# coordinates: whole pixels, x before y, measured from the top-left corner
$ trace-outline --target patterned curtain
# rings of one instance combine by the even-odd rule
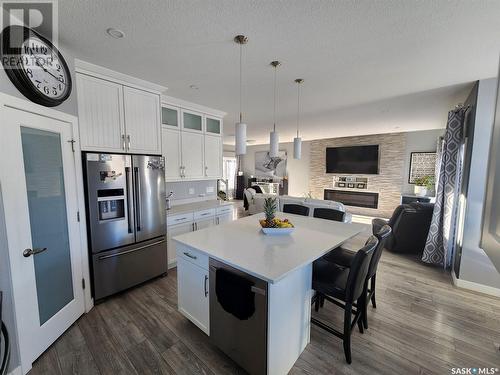
[[[456,223],[456,208],[458,201],[458,189],[461,179],[462,174],[461,151],[464,135],[464,124],[467,108],[460,108],[449,112],[447,125],[442,150],[440,157],[439,175],[436,180],[437,184],[436,189],[436,202],[434,208],[430,229],[422,257],[422,261],[431,264],[439,264],[449,268],[455,247]]]

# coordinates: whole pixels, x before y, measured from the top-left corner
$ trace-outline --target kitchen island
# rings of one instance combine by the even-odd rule
[[[360,224],[337,222],[310,217],[279,213],[278,217],[287,217],[295,226],[294,232],[289,235],[267,236],[260,231],[259,221],[264,215],[254,215],[206,230],[201,230],[175,237],[178,263],[178,299],[179,311],[207,334],[216,345],[251,374],[287,374],[310,340],[312,262],[319,258],[367,228]],[[231,301],[222,303],[216,295],[216,287],[220,268],[246,280],[252,285],[253,313],[250,317],[238,318],[228,312],[227,306]],[[234,296],[235,301],[241,296]]]

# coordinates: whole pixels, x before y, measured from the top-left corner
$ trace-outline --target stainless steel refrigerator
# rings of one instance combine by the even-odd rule
[[[92,288],[94,299],[98,300],[138,284],[167,272],[166,220],[164,166],[164,159],[159,156],[92,153],[84,153],[84,173],[86,184],[87,223],[92,277]]]

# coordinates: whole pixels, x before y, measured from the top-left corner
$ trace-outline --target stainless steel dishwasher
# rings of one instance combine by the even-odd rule
[[[240,271],[223,263],[210,259],[209,281],[210,289],[210,340],[249,373],[253,375],[267,374],[267,346],[268,294],[267,282]],[[254,294],[255,302],[255,312],[249,319],[241,320],[224,310],[218,301],[216,293],[216,271],[220,268],[227,270],[250,281],[254,284],[251,289]]]

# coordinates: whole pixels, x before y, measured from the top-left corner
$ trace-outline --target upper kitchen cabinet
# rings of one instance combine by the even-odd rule
[[[186,131],[190,131],[201,132],[203,131],[203,115],[200,113],[195,112],[186,110],[182,110],[182,129]]]
[[[149,92],[124,86],[123,90],[125,121],[127,144],[127,148],[129,153],[154,154],[161,154],[161,137],[160,114],[160,96]]]
[[[204,138],[204,149],[205,171],[205,177],[220,178],[222,175],[222,140],[220,136],[215,136],[206,134]]]
[[[75,60],[78,101],[79,127],[81,149],[85,151],[120,152],[157,155],[161,154],[161,122],[160,93],[167,88],[154,84],[79,60]]]
[[[122,86],[118,84],[86,75],[82,74],[76,75],[79,115],[80,141],[82,150],[108,151],[125,152],[126,143],[125,140],[125,127],[123,109],[123,93]]]

